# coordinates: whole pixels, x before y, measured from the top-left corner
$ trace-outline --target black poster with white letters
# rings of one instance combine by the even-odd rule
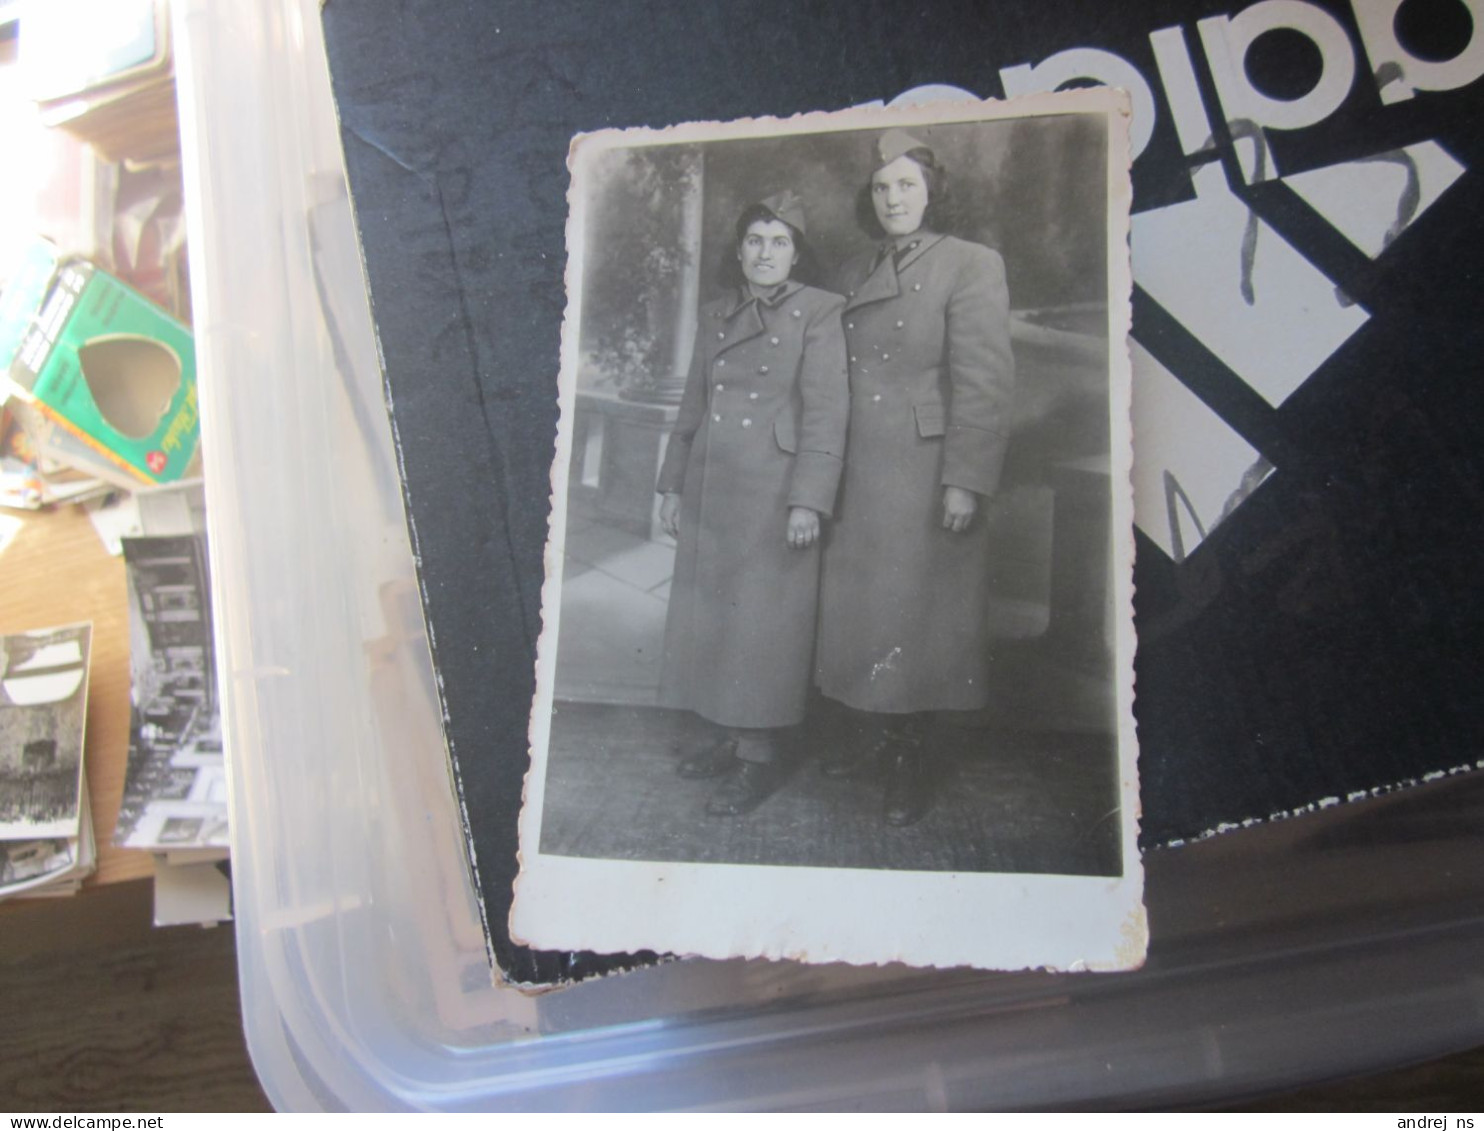
[[[960,3],[670,4],[639,0],[534,5],[470,0],[330,0],[323,9],[331,70],[397,432],[447,715],[447,738],[463,788],[496,962],[518,982],[577,978],[606,965],[592,956],[540,955],[511,943],[506,927],[538,633],[563,310],[568,142],[579,131],[839,109],[939,86],[989,98],[1105,81],[1128,89],[1135,105],[1133,188],[1137,691],[1144,844],[1159,845],[1479,765],[1484,735],[1477,542],[1484,504],[1479,441],[1484,330],[1477,282],[1484,240],[1484,3],[1440,0]],[[1038,249],[1016,246],[1013,216],[984,220],[1001,241],[1016,309],[1033,305]],[[1048,599],[1054,624],[1059,564],[1052,550]]]

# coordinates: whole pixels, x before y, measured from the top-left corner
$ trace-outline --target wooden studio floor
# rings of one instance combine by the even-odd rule
[[[981,871],[1108,875],[1120,872],[1116,769],[1108,736],[1070,733],[1009,734],[938,726],[924,747],[936,769],[936,804],[920,823],[905,829],[888,828],[881,819],[882,784],[870,776],[837,782],[823,778],[808,751],[833,740],[826,725],[793,737],[792,772],[778,791],[751,814],[736,818],[708,818],[703,807],[716,782],[683,780],[676,775],[676,745],[697,732],[694,715],[655,708],[562,703],[554,710],[542,850],[562,855],[629,859],[944,871]]]

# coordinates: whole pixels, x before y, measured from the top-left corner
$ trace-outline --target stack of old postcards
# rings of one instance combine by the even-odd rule
[[[199,480],[183,484],[137,492],[94,515],[95,524],[117,539],[126,563],[130,618],[131,718],[128,772],[113,842],[120,848],[149,850],[156,858],[156,922],[160,923],[220,921],[229,917],[227,792],[218,695],[213,658],[213,631],[204,526],[204,494]]]
[[[92,626],[82,624],[12,634],[0,638],[0,897],[70,895],[95,868],[96,852],[83,765],[83,746]]]

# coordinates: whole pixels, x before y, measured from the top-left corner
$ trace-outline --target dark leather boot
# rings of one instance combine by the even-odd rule
[[[754,810],[775,792],[780,782],[780,774],[776,767],[767,763],[741,762],[737,771],[722,784],[707,802],[706,813],[712,816],[741,816]]]
[[[895,746],[887,762],[883,815],[886,824],[893,827],[905,827],[915,824],[928,812],[932,804],[931,783],[918,745],[914,742],[904,742]]]
[[[740,765],[736,756],[737,742],[736,737],[729,734],[717,739],[711,739],[688,747],[676,769],[677,776],[689,780],[705,780],[720,777],[733,772]]]
[[[739,735],[737,742],[736,772],[721,785],[708,801],[705,812],[712,816],[739,816],[751,812],[776,791],[783,778],[782,760],[775,733],[767,730],[746,730]]]
[[[839,745],[822,754],[819,760],[819,773],[828,780],[842,780],[858,777],[875,771],[892,740],[890,732],[880,724],[879,717],[866,716],[856,711],[847,726],[843,727]]]

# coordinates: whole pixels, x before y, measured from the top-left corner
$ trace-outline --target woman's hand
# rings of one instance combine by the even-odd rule
[[[787,544],[793,549],[804,549],[810,547],[818,540],[820,529],[820,518],[819,513],[807,507],[790,507],[787,526]]]
[[[677,493],[667,493],[663,495],[659,513],[659,521],[664,531],[672,537],[678,537],[681,506],[681,495]]]
[[[974,492],[955,486],[945,486],[943,494],[943,527],[955,533],[961,533],[967,530],[976,512],[978,504],[978,497]]]

